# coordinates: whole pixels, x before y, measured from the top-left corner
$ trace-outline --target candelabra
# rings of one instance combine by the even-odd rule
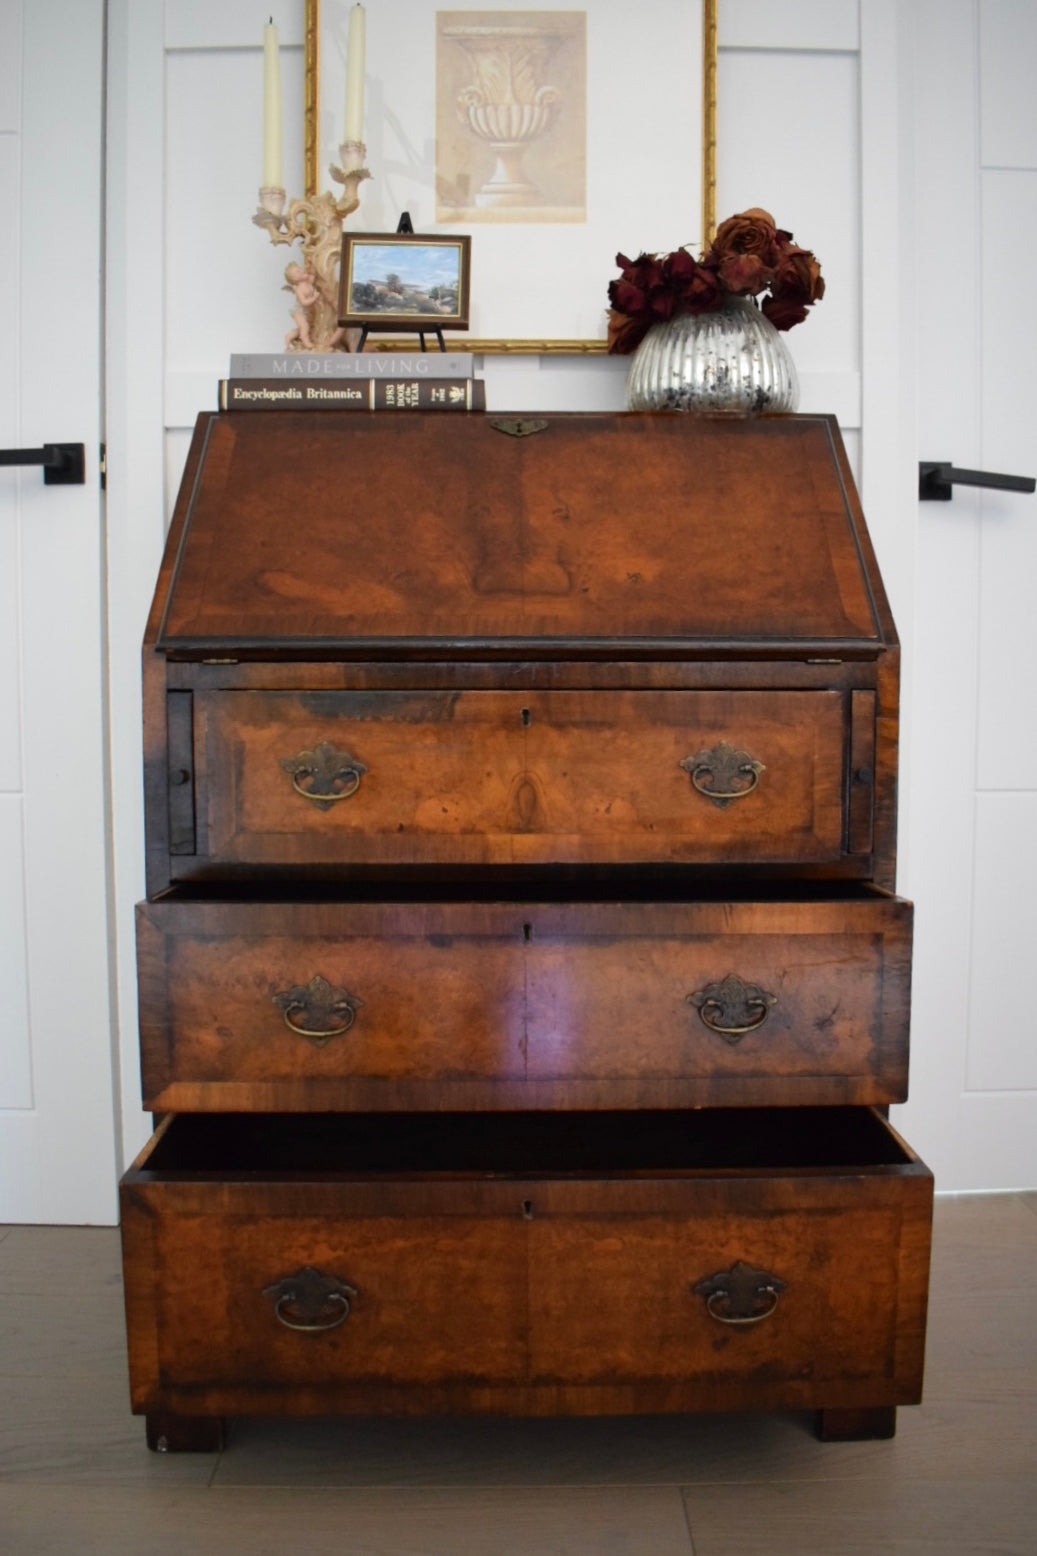
[[[268,231],[272,244],[301,244],[301,262],[291,261],[285,268],[285,290],[294,293],[295,305],[291,311],[293,327],[285,338],[285,350],[324,353],[348,349],[345,330],[338,323],[339,275],[343,222],[359,205],[358,187],[361,181],[371,176],[366,166],[366,146],[358,141],[348,141],[339,147],[340,166],[329,167],[331,178],[345,189],[339,198],[329,191],[288,202],[284,188],[266,187],[259,189],[260,205],[251,221]]]

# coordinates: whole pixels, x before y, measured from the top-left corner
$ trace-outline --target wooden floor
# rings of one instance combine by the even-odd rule
[[[901,1410],[894,1442],[825,1445],[815,1441],[806,1418],[745,1416],[585,1421],[254,1421],[234,1423],[226,1451],[212,1456],[160,1456],[145,1450],[142,1423],[128,1413],[117,1234],[106,1229],[0,1228],[0,1550],[24,1556],[267,1556],[764,1556],[1033,1556],[1037,1549],[1037,1194],[938,1199],[926,1397],[923,1406]]]

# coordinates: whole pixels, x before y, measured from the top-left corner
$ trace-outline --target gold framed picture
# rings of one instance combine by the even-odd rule
[[[470,235],[473,261],[467,341],[455,332],[449,348],[497,353],[597,352],[606,350],[608,281],[616,274],[616,254],[704,247],[712,234],[715,212],[716,106],[716,0],[644,0],[635,16],[612,0],[586,0],[574,10],[446,10],[442,0],[397,0],[389,27],[371,9],[366,32],[364,141],[371,177],[361,186],[358,224],[392,235],[404,211],[427,237]],[[313,52],[307,54],[307,146],[332,148],[340,143],[351,0],[305,0]]]
[[[343,232],[343,236],[339,300],[339,323],[344,326],[381,330],[432,331],[469,328],[471,236],[368,233]]]

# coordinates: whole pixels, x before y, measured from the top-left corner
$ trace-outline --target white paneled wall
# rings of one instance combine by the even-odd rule
[[[0,1221],[111,1220],[115,1204],[115,1155],[107,881],[108,824],[105,767],[103,518],[98,466],[102,337],[100,313],[103,60],[102,0],[0,0],[0,194],[5,212],[0,251],[9,309],[0,369],[0,444],[36,451],[47,442],[81,443],[85,452],[84,484],[47,484],[39,467],[0,469],[0,983],[5,1004],[0,1044]]]
[[[1034,105],[1034,65],[1037,60],[1037,9],[1031,0],[980,0],[978,12],[980,87],[980,140],[982,165],[985,169],[1006,168],[1037,169],[1037,112]]]
[[[914,775],[904,793],[909,855],[901,854],[904,890],[916,898],[911,1100],[903,1111],[903,1128],[936,1171],[938,1186],[958,1188],[1027,1187],[1037,1182],[1037,1078],[1029,965],[1037,927],[1032,881],[1037,858],[1037,784],[1031,580],[1037,563],[1037,498],[956,486],[950,503],[922,503],[910,531],[918,575],[910,639]],[[1037,389],[1027,368],[1037,347],[1032,311],[1006,278],[1006,264],[1037,245],[1037,107],[1029,81],[1037,40],[1035,7],[1010,0],[915,0],[901,10],[908,30],[904,164],[913,167],[912,226],[896,251],[912,259],[906,320],[916,339],[916,458],[1033,476]],[[879,258],[875,284],[889,286],[889,266]]]
[[[15,470],[0,470],[0,988],[4,989],[5,1021],[0,1046],[0,1110],[22,1110],[31,1107],[31,1062],[29,1042],[24,909],[24,837],[21,706],[19,478]],[[21,7],[17,0],[0,0],[0,201],[10,218],[0,225],[0,270],[16,286],[20,260],[20,138],[21,104],[19,64],[21,52]],[[19,361],[16,339],[0,357],[0,447],[17,447],[20,439],[17,392]]]
[[[26,969],[25,898],[23,831],[23,806],[20,794],[0,792],[0,860],[3,864],[3,878],[0,882],[0,986],[4,991],[4,1029],[0,1049],[0,1111],[28,1109],[32,1106],[32,1076],[29,1037],[29,1011]]]
[[[297,252],[285,245],[275,246],[250,220],[257,207],[262,168],[262,25],[269,11],[253,5],[242,21],[238,48],[212,45],[212,26],[200,15],[194,41],[165,49],[165,252],[164,305],[167,426],[192,426],[198,410],[215,408],[218,378],[225,377],[231,350],[280,350],[289,321],[289,295],[282,291],[284,266]],[[303,48],[282,48],[286,169],[303,166]],[[184,40],[187,28],[178,3],[167,5],[167,27],[177,22],[176,36]]]
[[[21,727],[19,697],[19,589],[18,480],[11,470],[0,481],[0,795],[9,800],[21,790]],[[18,7],[4,0],[0,4],[0,199],[12,219],[0,224],[0,266],[5,277],[17,278],[20,236],[19,223],[19,154],[17,77],[9,66],[19,56]],[[19,364],[16,348],[0,355],[0,439],[5,447],[16,446],[19,433],[16,390]],[[6,894],[15,888],[4,883],[0,888]]]
[[[979,525],[977,736],[975,767],[975,872],[972,887],[970,1001],[966,1077],[969,1112],[983,1120],[983,1134],[1004,1139],[1003,1114],[1014,1105],[1033,1119],[1037,1105],[1037,1020],[1031,998],[1031,961],[1037,941],[1037,912],[1032,885],[1037,877],[1037,635],[1034,631],[1034,581],[1037,577],[1037,497],[984,490]],[[1037,476],[1035,361],[1037,357],[1037,318],[1010,273],[1015,258],[1037,250],[1037,107],[1032,76],[1037,58],[1037,6],[1025,0],[983,0],[979,7],[981,285],[981,415],[983,469]],[[1021,1182],[1023,1152],[1016,1152],[1010,1181]]]
[[[1030,972],[1037,935],[1037,911],[1033,888],[1037,870],[1037,641],[1034,629],[1034,581],[1037,577],[1037,499],[992,491],[983,492],[979,528],[977,718],[974,878],[972,884],[971,957],[966,1083],[971,1111],[984,1122],[982,1134],[1004,1139],[1002,1117],[1008,1093],[1037,1095],[1037,1020],[1030,997]],[[1037,241],[1037,110],[1020,66],[1005,71],[1006,90],[984,91],[981,125],[982,268],[986,278],[1000,277],[1010,256],[1034,252]],[[1037,319],[1014,285],[987,284],[982,288],[982,466],[990,470],[1037,476],[1037,448],[1031,415],[1037,406],[1032,367],[1037,358]],[[991,72],[1017,42],[1019,55],[1037,61],[1037,8],[1002,4],[994,14],[984,6],[983,69]],[[1016,1157],[1006,1182],[1025,1181]]]
[[[825,51],[853,53],[860,44],[860,24],[857,0],[720,0],[721,18],[721,47],[740,50],[757,49],[772,53]]]
[[[989,791],[980,794],[977,805],[972,914],[972,956],[966,1086],[973,1093],[1029,1089],[1037,1092],[1037,1025],[1030,996],[1037,912],[1033,905],[1033,882],[1037,877],[1037,794],[1030,792],[1001,793]]]
[[[787,340],[801,377],[801,409],[834,412],[844,427],[861,427],[861,187],[859,55],[854,51],[771,49],[760,47],[725,47],[720,56],[718,130],[718,217],[760,205],[821,260],[827,293],[806,320],[788,333]]]
[[[1037,437],[1028,413],[1035,407],[1034,376],[1037,359],[1037,319],[1026,290],[1013,283],[1009,274],[1017,257],[1033,255],[1037,246],[1037,134],[1028,148],[1022,133],[1011,142],[1002,130],[987,153],[988,136],[983,137],[984,166],[980,177],[983,226],[981,264],[990,284],[982,286],[982,428],[985,468],[1028,476],[1037,474]],[[1037,699],[1037,634],[1033,630],[1034,582],[1037,578],[1037,516],[1034,499],[992,490],[983,492],[979,568],[980,602],[979,703],[977,778],[980,790],[1037,790],[1037,721],[1032,711]],[[1037,105],[1016,117],[1021,132],[1037,124]],[[1037,64],[1037,26],[1033,27],[1034,60]],[[1033,155],[1033,166],[1020,165],[1026,155]],[[1033,930],[1037,933],[1037,910],[1031,910]]]

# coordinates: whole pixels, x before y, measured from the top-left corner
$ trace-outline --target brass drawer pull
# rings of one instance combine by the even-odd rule
[[[766,1020],[770,1009],[777,1003],[777,998],[757,985],[748,983],[735,974],[730,974],[721,981],[708,984],[702,989],[687,996],[687,1001],[698,1009],[701,1020],[709,1030],[719,1035],[731,1044],[737,1043],[744,1036],[760,1028]]]
[[[336,802],[350,798],[356,793],[367,767],[346,751],[338,751],[329,742],[322,742],[311,750],[305,750],[292,757],[282,759],[280,765],[291,777],[294,791],[314,804],[320,809],[327,810]]]
[[[349,1316],[352,1302],[358,1295],[357,1290],[333,1275],[327,1275],[312,1267],[303,1267],[293,1275],[284,1278],[264,1288],[262,1294],[273,1303],[274,1315],[285,1328],[302,1333],[319,1333],[339,1327]]]
[[[772,1315],[777,1308],[780,1295],[786,1288],[786,1282],[771,1273],[756,1269],[742,1261],[737,1261],[731,1268],[700,1280],[692,1289],[695,1294],[704,1297],[707,1312],[716,1321],[731,1325],[748,1325],[760,1322]]]
[[[703,750],[679,762],[680,767],[688,773],[694,788],[720,808],[725,808],[736,800],[746,797],[756,789],[765,765],[743,750],[735,748],[726,741],[721,741],[713,748]]]
[[[344,989],[333,986],[318,973],[307,986],[297,986],[273,995],[273,1001],[282,1012],[285,1025],[294,1033],[321,1047],[331,1039],[348,1033],[354,1024],[361,1001]],[[291,1018],[299,1015],[307,1023],[304,1027]]]

